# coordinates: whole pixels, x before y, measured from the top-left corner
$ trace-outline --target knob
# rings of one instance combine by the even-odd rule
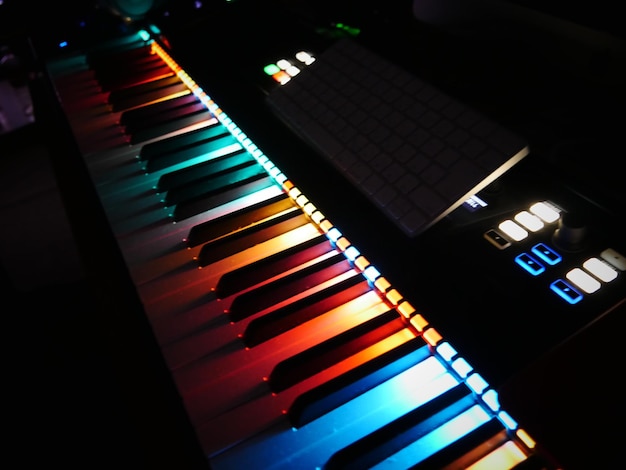
[[[570,213],[564,213],[559,220],[558,226],[553,235],[553,243],[559,248],[563,250],[572,252],[581,250],[586,246],[588,238],[588,228],[585,221],[578,215]]]

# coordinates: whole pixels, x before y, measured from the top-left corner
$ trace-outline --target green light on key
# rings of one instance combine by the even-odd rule
[[[281,70],[276,64],[269,64],[264,67],[264,71],[267,75],[271,76],[278,72],[282,71]]]

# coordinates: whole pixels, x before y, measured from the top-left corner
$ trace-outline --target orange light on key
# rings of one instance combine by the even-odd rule
[[[423,336],[426,341],[432,346],[436,346],[442,339],[442,337],[434,328],[430,328],[423,332]]]
[[[286,83],[290,80],[291,80],[291,76],[286,72],[283,70],[281,70],[272,75],[272,78],[283,86]]]

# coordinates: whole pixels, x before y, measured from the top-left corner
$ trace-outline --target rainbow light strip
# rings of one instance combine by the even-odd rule
[[[288,178],[246,135],[215,102],[206,93],[171,57],[156,41],[151,41],[152,52],[158,54],[183,82],[202,102],[267,172],[326,235],[331,241],[377,290],[380,296],[404,318],[406,322],[418,332],[444,362],[449,370],[475,392],[485,405],[509,430],[513,431],[520,441],[529,449],[533,449],[536,443],[518,424],[508,413],[500,408],[497,392],[479,375],[467,361],[459,356],[457,352],[428,322],[389,282],[360,252],[315,206]]]

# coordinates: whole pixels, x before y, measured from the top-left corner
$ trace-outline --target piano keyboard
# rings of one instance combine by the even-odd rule
[[[104,42],[98,47],[50,61],[47,68],[161,351],[211,468],[471,468],[476,469],[545,468],[532,438],[499,406],[497,394],[428,322],[301,192],[145,31]]]

